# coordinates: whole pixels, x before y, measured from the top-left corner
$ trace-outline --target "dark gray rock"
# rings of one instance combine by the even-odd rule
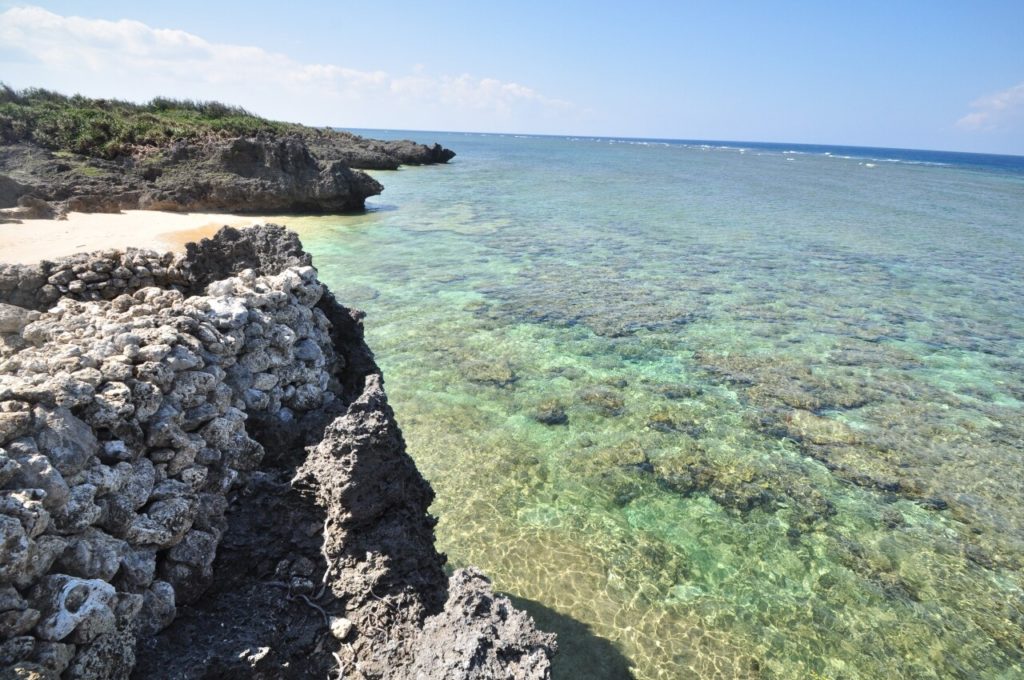
[[[225,226],[213,237],[186,245],[186,255],[181,268],[191,282],[190,291],[196,293],[203,291],[210,283],[221,280],[250,268],[258,274],[275,273],[291,266],[309,266],[313,259],[303,249],[301,243],[295,233],[277,225],[267,225],[244,231]]]
[[[485,680],[501,678],[510,680],[549,677],[551,657],[557,648],[554,635],[538,631],[532,619],[525,613],[515,609],[507,598],[495,595],[487,578],[475,568],[456,571],[449,581],[448,599],[442,612],[425,620],[421,637],[417,641],[415,659],[406,677],[442,680]]]
[[[236,213],[297,212],[336,213],[362,209],[366,198],[380,193],[383,188],[376,180],[355,169],[397,169],[401,164],[414,165],[445,163],[456,154],[436,144],[430,147],[407,140],[380,142],[341,131],[297,129],[295,134],[279,136],[264,133],[257,136],[177,142],[146,157],[144,161],[130,158],[113,161],[70,154],[57,155],[27,140],[0,146],[0,221],[59,217],[71,211],[115,213],[125,209],[147,209],[177,211],[209,210]]]
[[[27,535],[22,525],[16,518],[5,515],[0,515],[0,583],[7,584],[12,582],[25,568],[26,563],[30,558],[33,544]]]
[[[436,144],[429,146],[408,140],[384,141],[364,138],[349,132],[333,130],[309,130],[302,137],[312,152],[319,158],[327,160],[339,160],[354,168],[380,170],[395,170],[401,165],[421,165],[446,163],[456,156],[455,152]]]
[[[17,207],[19,199],[20,199],[31,191],[31,186],[18,181],[6,174],[0,174],[0,209]]]
[[[55,217],[57,213],[53,206],[49,203],[42,199],[32,195],[23,195],[18,200],[18,208],[14,213],[17,219],[51,219]]]
[[[384,187],[364,173],[351,170],[340,162],[319,162],[299,138],[277,138],[261,136],[206,143],[186,151],[181,162],[168,164],[159,178],[138,197],[138,208],[177,211],[206,210],[228,212],[342,212],[361,209],[366,198],[380,193]]]
[[[32,414],[27,411],[22,410],[18,411],[0,411],[0,445],[23,436],[29,432],[32,426]]]
[[[28,324],[31,319],[31,310],[4,303],[0,303],[0,334],[7,333],[20,333],[24,326]]]
[[[65,480],[58,470],[53,466],[50,459],[43,455],[35,453],[17,459],[18,469],[8,485],[16,488],[39,489],[44,493],[43,504],[49,511],[64,507],[70,494],[70,490]]]
[[[84,422],[75,416],[66,408],[47,409],[40,407],[35,410],[35,422],[44,424],[35,434],[35,439],[41,451],[47,455],[55,468],[63,475],[72,475],[82,470],[99,451],[99,444],[91,428]]]
[[[456,153],[436,143],[431,146],[424,145],[408,140],[397,140],[383,143],[383,147],[388,155],[397,158],[403,165],[421,165],[445,163],[455,157]]]

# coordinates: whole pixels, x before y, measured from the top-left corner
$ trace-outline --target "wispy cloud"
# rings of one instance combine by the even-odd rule
[[[994,130],[1024,123],[1024,81],[1005,90],[979,98],[970,104],[973,111],[959,119],[956,123],[958,127],[968,130]]]
[[[22,7],[0,12],[0,66],[10,79],[12,70],[29,82],[13,83],[20,86],[37,85],[72,89],[130,98],[162,95],[221,99],[247,106],[263,113],[305,122],[392,127],[483,129],[506,126],[525,128],[525,122],[563,117],[574,109],[573,105],[521,84],[466,74],[430,74],[420,65],[410,65],[409,74],[396,75],[383,71],[365,71],[334,64],[304,63],[289,56],[254,46],[211,42],[185,31],[155,28],[133,20],[111,21],[59,15],[39,7]]]

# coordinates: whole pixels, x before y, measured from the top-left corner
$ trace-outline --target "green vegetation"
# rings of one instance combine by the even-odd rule
[[[57,152],[67,152],[110,159],[126,155],[140,147],[160,148],[179,140],[195,140],[216,136],[254,135],[261,132],[278,133],[301,131],[302,126],[263,119],[239,107],[213,102],[157,98],[144,105],[109,99],[91,99],[80,95],[68,96],[44,89],[32,88],[18,91],[0,83],[0,142],[31,141]]]
[[[88,177],[98,177],[107,174],[102,170],[98,168],[83,164],[76,168],[79,173]]]

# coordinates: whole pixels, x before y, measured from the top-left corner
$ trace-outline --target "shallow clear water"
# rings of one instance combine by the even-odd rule
[[[562,640],[555,674],[562,678],[889,678],[1018,678],[1024,672],[1024,173],[923,159],[926,164],[766,147],[745,149],[500,136],[437,135],[460,154],[450,165],[378,174],[387,189],[364,216],[290,219],[341,301],[368,311],[366,328],[412,454],[437,491],[438,538],[453,565],[477,564]]]

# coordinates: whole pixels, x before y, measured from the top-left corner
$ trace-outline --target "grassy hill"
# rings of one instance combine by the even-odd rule
[[[17,91],[0,83],[0,141],[7,143],[30,141],[49,149],[108,159],[118,158],[146,147],[159,148],[179,140],[195,140],[213,137],[230,137],[256,134],[261,132],[278,133],[310,132],[305,126],[268,120],[255,115],[240,107],[211,102],[157,98],[143,105],[112,99],[93,99],[79,95],[69,96],[39,88]]]

